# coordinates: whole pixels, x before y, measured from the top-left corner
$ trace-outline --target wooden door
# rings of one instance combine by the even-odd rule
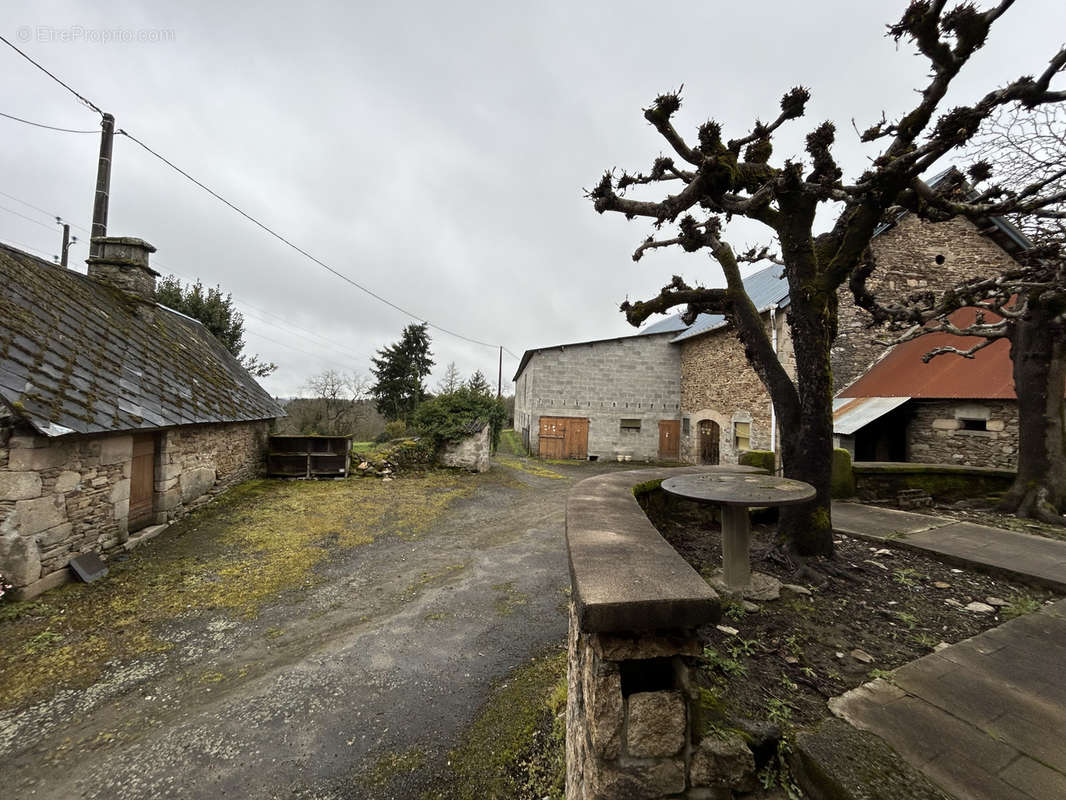
[[[659,459],[666,461],[678,461],[680,454],[680,420],[660,420],[659,425]]]
[[[716,465],[720,463],[720,426],[712,420],[701,420],[698,424],[700,464]]]
[[[152,521],[154,509],[155,434],[137,434],[133,440],[133,454],[131,470],[130,501],[128,528],[132,531],[143,527]]]
[[[572,459],[587,459],[588,422],[587,418],[551,417],[540,417],[538,455],[543,458]]]

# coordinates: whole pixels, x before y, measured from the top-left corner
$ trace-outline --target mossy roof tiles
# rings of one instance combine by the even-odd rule
[[[284,412],[205,327],[185,316],[98,283],[77,273],[0,243],[0,399],[46,436],[148,429],[180,425],[261,420],[282,416]]]

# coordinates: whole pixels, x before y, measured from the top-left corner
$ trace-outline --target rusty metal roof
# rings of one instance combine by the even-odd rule
[[[1010,355],[1010,343],[1005,339],[997,341],[974,354],[973,358],[965,358],[952,354],[941,355],[924,364],[921,358],[936,347],[952,346],[967,351],[982,340],[975,337],[962,337],[939,333],[933,333],[896,346],[837,396],[842,398],[873,397],[903,397],[937,399],[1016,399]],[[955,326],[964,327],[975,321],[976,309],[966,307],[950,316]],[[999,319],[996,315],[986,312],[986,321],[993,322]]]

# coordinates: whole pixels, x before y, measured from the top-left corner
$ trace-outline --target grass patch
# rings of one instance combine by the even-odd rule
[[[0,626],[0,708],[11,709],[43,700],[61,689],[84,688],[99,678],[106,662],[120,663],[166,651],[171,647],[164,635],[168,623],[182,618],[217,612],[253,619],[262,607],[313,585],[318,579],[314,569],[333,551],[366,545],[383,533],[418,538],[453,501],[472,492],[477,484],[453,473],[441,471],[384,482],[361,480],[317,482],[256,480],[245,483],[171,527],[165,534],[132,552],[127,561],[110,563],[111,575],[95,584],[66,584],[34,602],[5,604]]]
[[[420,749],[415,748],[398,753],[388,752],[379,757],[362,777],[362,782],[369,787],[377,789],[383,789],[400,775],[416,772],[424,765],[425,755]]]
[[[522,457],[527,455],[522,439],[518,432],[513,429],[505,429],[500,432],[500,436],[497,453]]]
[[[451,755],[453,778],[443,795],[450,800],[470,800],[540,798],[563,800],[565,779],[565,756],[564,752],[567,654],[563,651],[531,662],[517,669],[496,691],[465,734],[463,742]]]
[[[494,585],[491,588],[498,593],[494,603],[494,608],[497,614],[501,616],[509,616],[517,606],[524,605],[528,602],[528,596],[516,589],[513,582],[508,582]]]
[[[554,479],[564,479],[565,476],[558,473],[543,466],[538,462],[530,460],[520,460],[516,458],[505,456],[498,456],[496,460],[500,464],[507,467],[536,476]]]

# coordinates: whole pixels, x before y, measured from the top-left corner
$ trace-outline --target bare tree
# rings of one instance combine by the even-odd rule
[[[453,360],[447,366],[444,376],[437,384],[436,389],[438,395],[451,394],[458,390],[463,384],[461,375]]]
[[[1035,113],[1015,107],[984,123],[970,152],[978,159],[969,170],[973,179],[991,184],[976,198],[978,203],[1010,198],[1042,196],[1047,205],[1007,214],[1008,220],[1025,233],[1033,246],[1020,254],[1017,268],[994,277],[969,279],[939,296],[928,292],[916,293],[897,303],[883,303],[867,290],[866,279],[877,267],[872,258],[853,274],[852,287],[857,303],[872,313],[871,325],[887,322],[890,329],[906,328],[893,342],[909,341],[936,332],[977,339],[971,347],[944,346],[932,349],[923,360],[950,354],[967,358],[1002,338],[1009,341],[1014,383],[1018,399],[1019,435],[1017,475],[1014,484],[1001,503],[999,510],[1056,524],[1066,524],[1066,453],[1064,449],[1064,396],[1066,392],[1066,142],[1066,108],[1060,105],[1042,108]],[[952,215],[958,209],[950,193],[930,198],[924,214],[934,218]],[[972,323],[964,324],[957,312],[964,307],[976,307]],[[964,181],[956,181],[956,194],[972,197],[976,192]]]
[[[805,137],[809,166],[790,160],[771,167],[773,135],[782,125],[803,115],[810,92],[799,86],[785,93],[773,122],[756,121],[749,133],[726,141],[719,123],[712,120],[700,125],[695,145],[686,140],[671,121],[682,105],[679,91],[660,95],[643,115],[673,150],[674,157],[657,157],[648,173],[607,172],[589,195],[598,211],[651,219],[657,228],[676,223],[678,234],[660,239],[648,238],[634,253],[635,260],[653,249],[678,246],[689,252],[707,250],[724,272],[727,286],[721,290],[692,286],[676,275],[653,299],[621,305],[633,325],[678,306],[686,306],[685,317],[690,322],[701,312],[724,314],[736,328],[750,363],[770,393],[782,430],[782,458],[785,475],[810,481],[818,491],[814,502],[782,510],[779,530],[798,556],[833,554],[830,502],[833,385],[829,350],[837,332],[837,291],[861,262],[875,230],[892,205],[918,209],[927,199],[920,177],[950,151],[967,143],[984,120],[1014,101],[1031,108],[1066,98],[1066,92],[1052,91],[1049,84],[1066,64],[1066,48],[1057,53],[1039,77],[1022,77],[964,106],[936,115],[953,80],[983,43],[994,23],[1014,2],[1005,0],[983,12],[967,2],[945,11],[946,0],[913,0],[897,23],[888,27],[890,37],[911,41],[928,61],[932,74],[914,106],[895,122],[884,119],[860,134],[863,142],[884,144],[880,154],[856,181],[847,183],[831,152],[837,131],[831,121],[820,124]],[[787,317],[795,352],[797,379],[793,381],[778,359],[756,307],[744,291],[739,264],[760,254],[753,250],[738,257],[725,237],[725,225],[736,215],[763,224],[778,243],[790,291]],[[655,201],[629,198],[626,191],[651,186],[678,190]],[[814,234],[816,212],[823,207],[836,218],[827,232]],[[999,200],[1005,207],[984,211],[1000,213],[1034,199],[1025,197]]]
[[[322,415],[314,427],[321,428],[317,432],[329,435],[349,434],[357,424],[361,401],[366,399],[368,391],[368,380],[357,372],[343,373],[330,369],[309,378],[306,384],[307,392],[321,405]]]

